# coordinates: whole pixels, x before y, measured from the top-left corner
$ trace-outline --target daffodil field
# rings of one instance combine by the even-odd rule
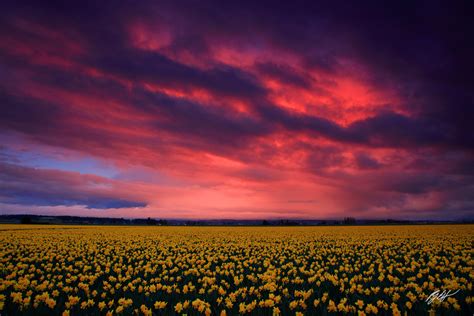
[[[343,315],[473,315],[473,253],[474,225],[305,227],[131,227],[0,225],[0,315],[240,315]],[[428,296],[438,290],[449,290],[455,295],[427,303]]]

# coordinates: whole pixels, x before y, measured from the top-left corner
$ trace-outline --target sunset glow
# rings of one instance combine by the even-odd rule
[[[330,218],[463,219],[474,215],[474,159],[472,50],[456,30],[472,29],[472,22],[461,8],[410,4],[409,8],[385,8],[383,3],[357,7],[349,2],[327,6],[296,3],[291,5],[195,1],[185,2],[139,1],[134,3],[107,1],[66,3],[4,4],[0,18],[0,210],[2,214],[25,214],[204,219],[326,219]]]

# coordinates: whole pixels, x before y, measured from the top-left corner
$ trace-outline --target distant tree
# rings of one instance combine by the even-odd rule
[[[158,223],[155,219],[151,219],[149,216],[146,221],[146,224],[149,225],[157,225]]]
[[[168,225],[168,221],[166,220],[161,219],[158,221],[158,225],[164,226]]]
[[[299,223],[295,221],[285,220],[280,220],[277,224],[277,225],[282,226],[298,226],[299,224]]]
[[[356,219],[352,217],[346,217],[345,219],[344,217],[343,224],[348,225],[352,225],[356,223]]]
[[[269,226],[270,224],[267,220],[263,220],[261,224],[263,226]]]
[[[30,216],[23,216],[21,219],[21,224],[31,224],[32,222],[32,220]]]

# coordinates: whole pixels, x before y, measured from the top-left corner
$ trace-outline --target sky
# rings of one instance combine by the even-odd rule
[[[473,30],[472,3],[427,1],[406,2],[394,1],[145,1],[13,1],[0,4],[0,214],[24,214],[205,219],[327,219],[346,217],[384,219],[462,219],[474,217],[474,46],[469,33]]]

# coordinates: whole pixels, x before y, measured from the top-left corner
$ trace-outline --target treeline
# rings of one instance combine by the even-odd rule
[[[128,225],[151,226],[306,226],[371,225],[408,225],[431,224],[458,224],[474,223],[474,219],[470,219],[455,221],[416,221],[389,219],[357,219],[353,217],[346,217],[340,220],[290,220],[286,219],[270,220],[188,220],[172,219],[172,220],[147,218],[143,219],[110,218],[102,217],[59,216],[29,215],[0,215],[0,223],[25,224],[47,224],[80,225]]]
[[[275,221],[263,220],[260,225],[263,226],[296,226],[313,225],[322,226],[329,225],[327,226],[342,225],[382,225],[393,224],[391,225],[400,224],[406,224],[415,223],[407,220],[395,220],[391,219],[381,220],[357,220],[352,217],[347,217],[342,220],[303,220],[299,221],[289,220],[277,220]]]
[[[0,223],[10,223],[33,224],[56,224],[79,225],[137,225],[162,226],[169,225],[168,221],[160,218],[159,220],[150,218],[144,219],[136,219],[91,217],[69,216],[53,216],[31,215],[0,215]]]

